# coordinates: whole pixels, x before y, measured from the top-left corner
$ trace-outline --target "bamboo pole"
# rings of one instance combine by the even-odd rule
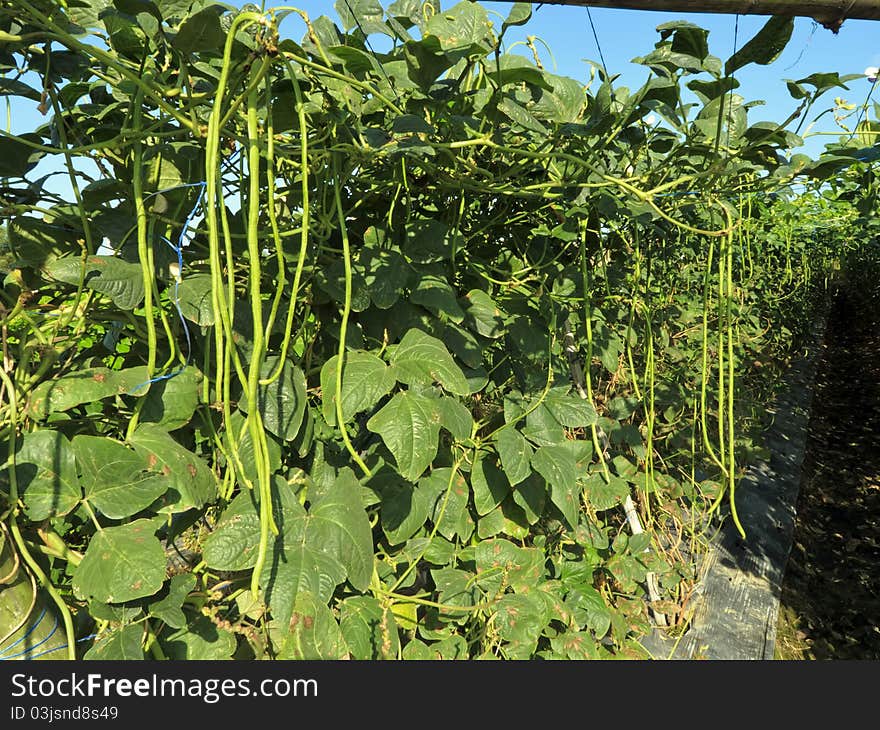
[[[880,0],[544,0],[546,4],[676,12],[731,14],[781,15],[810,17],[836,33],[845,19],[857,19],[880,20]]]

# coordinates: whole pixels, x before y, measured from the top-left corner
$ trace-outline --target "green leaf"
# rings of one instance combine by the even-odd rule
[[[425,35],[432,35],[438,38],[444,51],[458,51],[466,53],[488,53],[492,48],[492,36],[489,29],[491,27],[486,9],[479,5],[465,0],[451,8],[432,15],[425,26]]]
[[[450,541],[457,536],[463,541],[468,540],[473,532],[474,524],[468,510],[469,490],[467,482],[460,472],[453,473],[452,468],[442,467],[433,469],[430,475],[420,480],[419,487],[432,495],[432,507],[431,520],[438,525],[438,532]]]
[[[201,382],[203,377],[200,371],[191,365],[172,378],[154,383],[148,393],[141,411],[141,423],[155,423],[170,431],[181,428],[190,422],[199,403]]]
[[[121,526],[105,528],[97,532],[91,539],[81,562],[75,569],[72,584],[75,595],[82,599],[93,599],[106,603],[124,602],[152,595],[160,590],[164,581],[166,560],[164,551],[158,539],[154,536],[155,524],[152,520],[141,519]]]
[[[747,64],[752,63],[766,65],[775,60],[784,49],[791,37],[794,27],[794,18],[790,16],[772,16],[757,34],[727,60],[725,67],[725,75],[730,75]]]
[[[37,162],[46,153],[38,151],[18,140],[10,137],[0,136],[0,177],[7,177],[16,178],[23,177]],[[20,137],[39,144],[45,142],[38,135],[29,133]],[[2,81],[13,81],[7,78]],[[0,87],[0,94],[2,94],[2,87]]]
[[[295,440],[302,423],[307,400],[305,375],[301,369],[289,360],[285,360],[280,376],[269,385],[259,386],[259,410],[262,417],[262,423],[266,431],[287,441]],[[279,364],[279,356],[267,357],[261,369],[261,378],[268,378],[273,375]],[[249,406],[245,393],[239,402],[239,410],[247,414]]]
[[[576,460],[573,450],[566,444],[540,446],[530,460],[535,470],[544,477],[551,489],[551,499],[563,515],[571,527],[575,527],[578,522],[578,516],[580,508],[580,488],[577,482]]]
[[[311,507],[308,516],[307,538],[309,543],[335,556],[346,570],[348,580],[357,591],[365,591],[369,586],[373,571],[373,545],[370,523],[361,501],[359,483],[350,470],[344,470],[330,491]]]
[[[626,481],[615,475],[610,475],[607,484],[602,473],[595,473],[586,478],[584,482],[589,503],[597,511],[604,511],[619,506],[629,493],[629,487]]]
[[[348,656],[349,650],[341,630],[329,608],[310,594],[305,592],[299,594],[289,621],[276,626],[273,635],[273,642],[278,648],[277,659],[314,660],[325,660],[342,659]]]
[[[421,305],[438,316],[459,323],[463,321],[464,314],[457,301],[454,289],[445,278],[427,275],[421,278],[418,284],[412,291],[409,299],[412,303]]]
[[[117,371],[102,367],[80,369],[56,379],[40,383],[30,394],[25,411],[29,416],[38,420],[45,420],[50,414],[65,411],[82,404],[96,401],[116,395],[132,395],[139,397],[146,395],[147,368],[140,366]]]
[[[562,389],[553,388],[548,392],[543,404],[560,424],[568,428],[587,428],[595,424],[598,418],[597,412],[591,403],[573,393],[567,393],[568,388]]]
[[[462,441],[470,438],[474,423],[472,415],[466,406],[454,398],[443,396],[437,400],[436,406],[439,412],[441,425],[457,440]]]
[[[142,423],[128,441],[144,459],[150,471],[163,475],[167,478],[169,490],[165,498],[167,503],[157,511],[174,513],[202,507],[217,498],[218,494],[217,480],[213,472],[203,460],[178,443],[162,427],[149,423]]]
[[[222,30],[219,17],[226,9],[215,5],[206,8],[188,17],[181,25],[172,43],[177,50],[186,55],[193,55],[205,51],[210,52],[221,53],[227,36]]]
[[[25,98],[39,102],[41,101],[41,93],[35,89],[16,79],[6,78],[0,79],[0,96],[15,96]]]
[[[547,486],[545,480],[533,472],[512,491],[514,502],[521,507],[529,524],[535,524],[543,514],[546,502],[547,492]]]
[[[502,25],[502,35],[508,27],[525,25],[532,16],[532,7],[530,2],[515,2],[512,6],[507,16]]]
[[[78,504],[82,496],[76,468],[74,451],[68,439],[61,433],[53,430],[42,429],[24,435],[18,446],[16,454],[16,475],[19,492],[24,501],[26,513],[31,520],[36,521],[66,514]],[[7,469],[3,474],[3,481],[8,481],[9,474]]]
[[[334,7],[343,25],[343,29],[348,32],[356,28],[362,29],[365,34],[370,35],[376,33],[389,34],[387,26],[383,22],[384,12],[382,6],[378,0],[337,0]]]
[[[400,474],[410,481],[416,481],[435,458],[439,440],[440,416],[436,399],[427,397],[411,392],[396,393],[387,404],[367,422],[367,429],[381,435],[385,444],[395,458]]]
[[[362,504],[358,482],[349,470],[345,470],[326,493],[306,512],[287,483],[279,477],[273,485],[273,514],[281,533],[270,542],[271,555],[260,579],[274,618],[282,623],[288,620],[299,595],[305,592],[325,601],[329,600],[336,586],[347,578],[358,591],[366,590],[372,577],[373,547],[370,524]],[[210,567],[222,570],[245,570],[255,565],[260,534],[259,506],[256,492],[242,492],[225,511],[215,530],[203,543],[203,558]]]
[[[217,626],[206,616],[199,615],[183,628],[162,641],[162,648],[168,659],[173,660],[211,661],[226,660],[231,658],[236,648],[236,639],[233,633]]]
[[[478,289],[472,289],[465,297],[468,326],[482,336],[494,339],[501,337],[505,332],[504,313],[487,293]]]
[[[109,438],[84,435],[77,435],[73,441],[73,447],[80,472],[86,500],[110,519],[124,519],[148,507],[166,492],[169,482],[163,475],[149,471],[144,458],[121,443]]]
[[[397,625],[393,614],[389,608],[383,608],[377,600],[370,596],[351,596],[341,603],[340,627],[346,643],[354,659],[367,660],[396,659],[400,648],[400,643]]]
[[[610,611],[598,591],[591,585],[583,584],[572,589],[566,598],[565,603],[573,613],[578,624],[592,630],[599,639],[606,635],[611,625]]]
[[[120,309],[133,310],[142,302],[144,295],[143,275],[139,264],[130,263],[113,256],[88,256],[84,263],[81,257],[69,256],[53,260],[43,268],[50,278],[77,286],[82,278],[90,289],[106,294]]]
[[[210,274],[195,274],[183,277],[178,286],[178,297],[181,310],[185,318],[201,326],[211,326],[215,323],[212,299],[212,284]]]
[[[498,104],[498,110],[500,111],[512,121],[524,129],[537,133],[544,136],[548,135],[548,129],[532,114],[524,107],[509,98],[503,98]]]
[[[349,352],[345,357],[342,379],[342,415],[346,422],[350,421],[356,414],[371,408],[393,389],[396,382],[392,370],[379,358],[367,352]],[[321,368],[322,407],[324,418],[330,426],[336,425],[336,375],[338,356],[334,355]]]
[[[542,602],[529,595],[519,594],[505,594],[497,604],[493,624],[502,639],[508,642],[506,653],[510,659],[527,659],[532,655],[546,623]]]
[[[528,477],[531,472],[530,462],[532,455],[532,448],[521,433],[513,427],[504,427],[495,434],[495,442],[496,448],[501,458],[502,466],[510,485],[514,486]]]
[[[142,644],[144,633],[144,627],[140,624],[130,624],[117,627],[98,639],[83,656],[84,660],[117,661],[126,661],[141,660],[145,659]]]
[[[395,378],[409,385],[440,383],[444,389],[457,395],[468,395],[470,391],[465,375],[456,363],[442,341],[417,329],[409,329],[391,355],[391,362],[394,367]]]
[[[543,550],[536,548],[521,548],[506,539],[497,538],[480,542],[476,547],[475,556],[477,572],[490,576],[492,581],[498,579],[497,586],[510,585],[516,592],[529,592],[539,584],[544,574],[544,563],[546,559]]]
[[[186,617],[181,607],[189,593],[194,590],[197,580],[193,574],[174,575],[169,582],[167,596],[149,606],[149,615],[162,621],[170,627],[177,629],[183,628],[186,624]]]
[[[426,490],[404,480],[394,473],[382,474],[370,481],[371,487],[377,488],[381,495],[381,527],[391,545],[401,544],[411,537],[426,524],[432,505],[432,495]]]
[[[473,465],[471,472],[471,483],[475,507],[479,515],[485,515],[493,511],[511,492],[510,485],[504,472],[498,468],[497,461],[492,454],[481,453]]]
[[[82,232],[34,218],[19,216],[11,220],[7,225],[8,241],[18,265],[41,267],[56,258],[72,252],[81,253],[81,248],[78,242],[83,236]],[[5,155],[9,150],[2,150]]]

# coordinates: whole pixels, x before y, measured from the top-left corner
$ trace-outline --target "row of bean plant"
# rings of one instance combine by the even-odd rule
[[[0,133],[0,205],[6,226],[1,295],[0,658],[590,658],[646,656],[639,639],[654,627],[676,635],[687,629],[700,554],[721,518],[747,533],[736,512],[736,488],[744,469],[761,457],[767,410],[789,358],[809,337],[835,273],[864,242],[853,231],[870,216],[871,122],[816,161],[798,153],[797,123],[821,112],[825,93],[845,94],[851,78],[828,72],[789,82],[790,119],[754,122],[760,108],[737,93],[740,67],[772,62],[792,34],[792,19],[774,18],[726,62],[709,53],[708,31],[686,21],[661,25],[655,47],[640,59],[648,80],[633,92],[596,67],[585,81],[550,73],[535,43],[509,40],[532,17],[529,3],[515,3],[506,19],[472,1],[441,8],[436,0],[339,0],[335,18],[310,18],[298,8],[235,8],[204,0],[17,0],[0,4],[0,89],[11,115],[30,104],[46,121],[32,130]],[[297,24],[307,30],[298,42],[284,30]]]

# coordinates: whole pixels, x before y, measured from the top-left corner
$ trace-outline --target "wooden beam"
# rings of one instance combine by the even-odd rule
[[[544,0],[546,4],[675,12],[732,14],[781,15],[810,17],[836,33],[845,19],[859,19],[880,20],[880,0]]]

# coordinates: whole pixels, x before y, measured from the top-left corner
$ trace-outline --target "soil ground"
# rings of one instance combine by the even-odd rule
[[[792,550],[783,582],[776,648],[776,659],[880,659],[880,313],[877,306],[853,291],[838,292],[828,316],[828,329],[819,362]]]

